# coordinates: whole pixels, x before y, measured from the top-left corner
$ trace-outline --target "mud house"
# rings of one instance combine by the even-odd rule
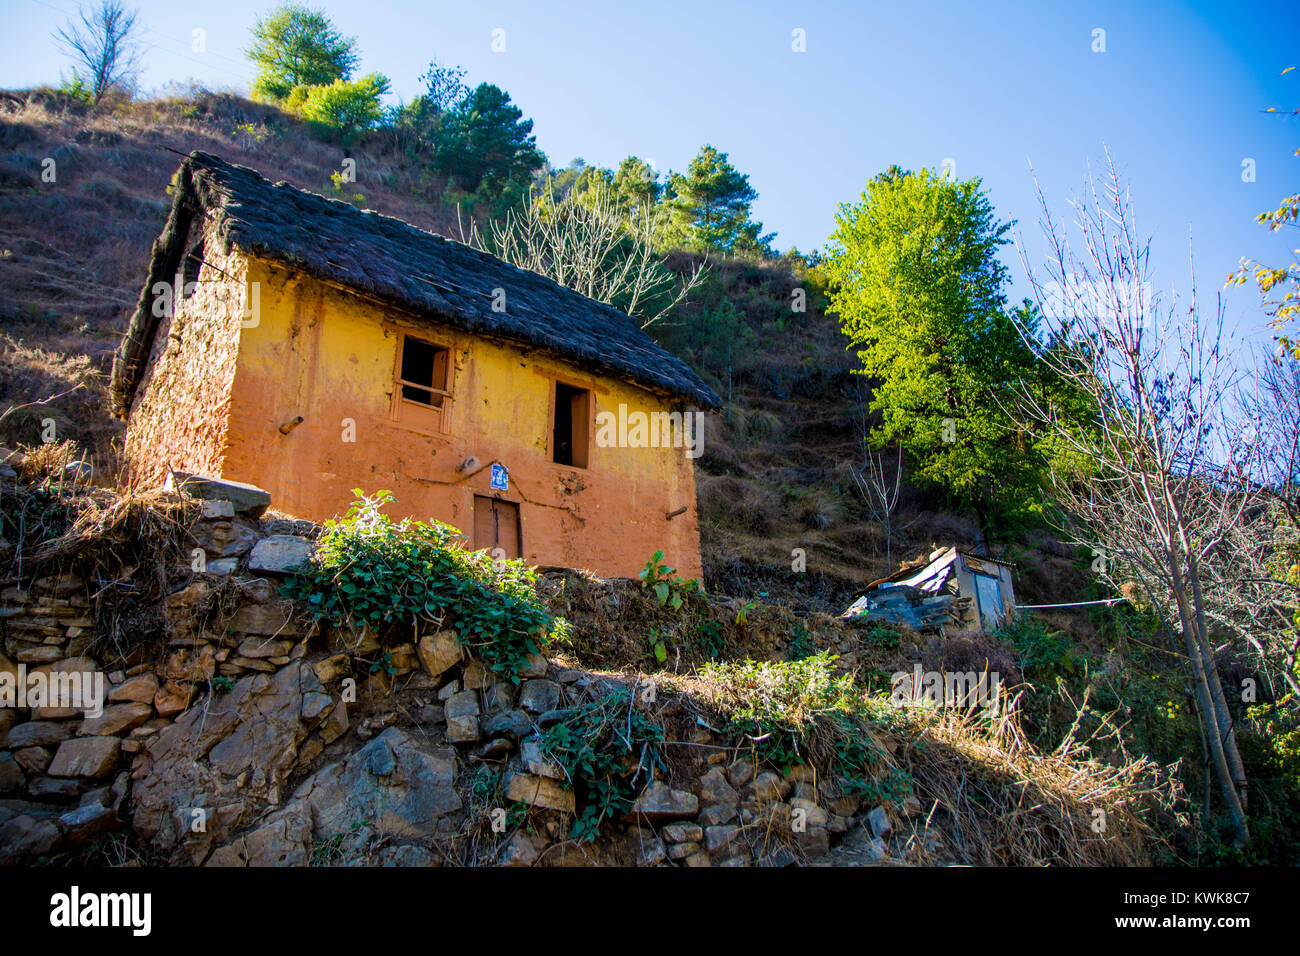
[[[130,471],[146,483],[162,482],[170,471],[205,474],[262,486],[282,511],[320,521],[344,510],[356,489],[394,491],[394,513],[441,520],[464,530],[474,544],[539,564],[586,568],[604,575],[633,575],[658,548],[687,577],[701,572],[693,462],[702,441],[702,409],[718,406],[718,397],[689,367],[657,346],[630,317],[537,275],[400,221],[266,179],[250,170],[197,151],[186,157],[173,182],[171,213],[153,251],[146,283],[114,365],[111,387],[115,413],[126,419],[125,453]]]

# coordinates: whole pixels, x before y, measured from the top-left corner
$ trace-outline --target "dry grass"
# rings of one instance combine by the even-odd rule
[[[899,763],[910,773],[923,808],[921,816],[912,821],[907,852],[919,863],[928,864],[951,858],[977,865],[1046,866],[1125,866],[1149,864],[1154,831],[1147,818],[1174,801],[1173,783],[1146,757],[1116,767],[1093,760],[1084,744],[1069,737],[1052,753],[1038,753],[1023,735],[1014,706],[990,721],[954,712],[914,717],[907,726],[911,738]]]

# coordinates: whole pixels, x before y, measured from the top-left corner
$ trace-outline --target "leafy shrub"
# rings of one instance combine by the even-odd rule
[[[355,80],[338,79],[327,85],[303,86],[295,87],[284,102],[285,109],[334,131],[351,134],[375,127],[383,117],[383,109],[379,98],[389,91],[390,81],[380,73],[372,73]]]
[[[547,729],[542,736],[542,748],[564,771],[577,799],[579,810],[570,833],[575,840],[590,842],[598,836],[603,823],[628,812],[634,796],[634,782],[643,771],[649,773],[657,763],[662,767],[657,748],[664,738],[664,728],[633,705],[629,688],[620,687],[609,694],[579,707],[569,718]]]
[[[1022,671],[1028,676],[1043,676],[1053,678],[1075,671],[1082,658],[1072,641],[1060,631],[1052,631],[1041,619],[1025,614],[1017,614],[998,627],[991,635],[997,640],[1011,645],[1016,649]]]
[[[281,593],[305,602],[318,618],[378,629],[386,625],[423,620],[440,623],[450,616],[457,636],[491,668],[517,683],[529,654],[535,654],[552,633],[563,633],[568,623],[550,615],[535,593],[535,573],[521,560],[495,561],[484,551],[467,551],[460,545],[461,531],[440,522],[425,523],[408,518],[396,523],[379,510],[394,499],[388,490],[366,497],[357,489],[357,499],[342,518],[327,521],[314,556],[287,579]]]
[[[833,673],[834,656],[825,651],[797,661],[705,663],[701,674],[710,685],[711,697],[728,719],[727,732],[743,744],[754,746],[760,758],[784,771],[819,757],[829,771],[842,776],[847,790],[894,796],[902,785],[896,782],[883,786],[876,781],[876,767],[884,756],[869,728],[874,707],[849,676]]]
[[[689,598],[700,590],[699,580],[695,579],[684,580],[679,577],[675,569],[663,564],[664,552],[658,549],[638,574],[644,587],[652,589],[661,605],[669,606],[675,611],[680,610]]]

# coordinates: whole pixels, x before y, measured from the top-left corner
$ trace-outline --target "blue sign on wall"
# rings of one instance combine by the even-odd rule
[[[490,484],[490,489],[495,490],[504,491],[508,491],[508,472],[505,466],[495,463],[491,465]]]

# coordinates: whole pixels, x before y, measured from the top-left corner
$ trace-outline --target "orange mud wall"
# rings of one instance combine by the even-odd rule
[[[426,322],[255,258],[247,262],[249,281],[261,282],[259,324],[242,329],[221,472],[224,477],[254,483],[270,491],[275,509],[320,521],[341,513],[353,499],[353,489],[393,491],[392,515],[441,520],[473,535],[475,495],[496,497],[519,505],[522,556],[531,564],[584,568],[605,576],[634,576],[657,549],[684,577],[702,577],[693,464],[682,448],[603,448],[591,443],[587,469],[552,462],[552,397],[555,381],[592,390],[591,433],[600,410],[670,411],[674,402],[627,383],[594,375],[543,352],[498,343]],[[445,427],[422,430],[395,420],[392,410],[398,336],[402,329],[452,350],[451,395]],[[489,486],[493,461],[508,468],[509,490],[493,491]],[[279,430],[300,416],[304,420],[284,433]],[[457,470],[470,457],[477,462]]]
[[[239,347],[241,316],[222,302],[218,283],[209,281],[216,271],[205,265],[193,295],[173,308],[173,317],[161,319],[154,339],[150,361],[137,387],[124,438],[124,457],[133,478],[148,485],[159,485],[166,479],[169,467],[177,471],[220,475],[230,399]],[[246,260],[236,253],[222,257],[210,251],[205,258],[237,281],[242,277]]]

